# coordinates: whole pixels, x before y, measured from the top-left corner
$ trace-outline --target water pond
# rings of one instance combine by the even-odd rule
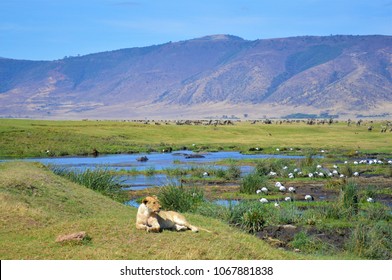
[[[303,156],[273,155],[261,154],[254,154],[250,155],[237,152],[215,152],[199,154],[184,150],[171,153],[126,154],[103,155],[96,157],[82,157],[78,156],[74,157],[44,158],[36,158],[22,159],[25,161],[39,162],[44,164],[72,170],[83,171],[87,169],[102,168],[117,171],[125,170],[128,171],[146,171],[150,170],[155,171],[159,171],[178,168],[183,169],[191,168],[197,166],[206,166],[214,168],[228,168],[224,166],[217,167],[215,163],[222,160],[229,159],[237,160],[248,159],[266,159],[270,158],[293,159],[303,158]],[[176,184],[176,179],[161,173],[153,173],[151,176],[139,175],[134,176],[130,175],[120,176],[119,180],[126,190],[138,190],[155,186],[161,186],[174,181]],[[246,174],[252,171],[254,167],[248,166],[241,166],[241,170],[242,174]],[[145,156],[149,160],[143,161],[137,160]]]

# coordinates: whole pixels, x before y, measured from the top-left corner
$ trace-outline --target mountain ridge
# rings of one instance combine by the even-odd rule
[[[365,112],[373,114],[388,114],[392,105],[392,36],[378,35],[355,36],[351,35],[319,36],[303,36],[271,39],[247,40],[232,35],[216,34],[188,40],[145,47],[129,48],[61,59],[52,61],[35,61],[0,58],[0,117],[62,118],[184,118],[197,118],[213,115],[231,114],[240,116],[246,114],[256,118],[267,116],[272,117],[282,117],[288,113],[329,113],[346,117]]]

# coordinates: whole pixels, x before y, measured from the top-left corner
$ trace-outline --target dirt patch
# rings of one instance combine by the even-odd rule
[[[289,225],[281,225],[277,226],[268,226],[264,227],[262,231],[256,233],[256,236],[266,241],[273,246],[291,250],[293,249],[288,244],[294,240],[295,235],[301,232],[305,232],[308,236],[331,246],[339,250],[343,250],[346,243],[350,236],[351,232],[350,228],[338,228],[321,230],[314,227],[308,227]]]

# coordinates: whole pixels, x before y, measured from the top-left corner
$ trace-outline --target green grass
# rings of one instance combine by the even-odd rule
[[[151,234],[135,229],[135,219],[137,209],[126,206],[87,188],[56,175],[40,164],[16,162],[0,164],[0,259],[7,259],[150,259],[300,259],[305,258],[300,255],[275,249],[259,239],[230,226],[216,219],[194,214],[184,213],[191,223],[213,231],[213,233],[201,232],[197,234],[190,232],[178,232],[164,231],[158,234]],[[81,244],[70,244],[60,245],[54,241],[58,235],[71,233],[84,230],[91,239]]]
[[[276,148],[280,149],[280,153],[294,153],[298,150],[309,152],[318,152],[323,149],[330,153],[356,154],[355,151],[367,152],[390,153],[390,134],[376,132],[382,123],[374,123],[374,132],[368,132],[365,126],[348,126],[344,123],[329,125],[307,125],[302,123],[288,124],[260,124],[252,125],[248,122],[237,123],[232,126],[221,126],[217,127],[203,126],[178,126],[173,124],[157,126],[135,122],[95,121],[51,121],[0,119],[0,157],[32,157],[78,155],[84,155],[91,154],[95,148],[101,153],[126,153],[158,151],[171,146],[174,150],[184,147],[195,150],[238,150],[247,151],[252,147],[262,147],[264,153],[277,153]]]

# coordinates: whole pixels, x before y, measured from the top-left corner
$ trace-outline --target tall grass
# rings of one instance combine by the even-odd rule
[[[392,259],[392,228],[390,224],[386,222],[378,222],[371,226],[363,223],[359,223],[353,230],[350,239],[347,244],[348,250],[352,252],[361,257],[372,259]]]
[[[263,187],[267,187],[268,183],[267,179],[264,175],[260,175],[256,172],[252,172],[242,178],[240,186],[240,192],[242,193],[251,194],[255,194],[257,190],[262,188]]]
[[[342,187],[340,197],[342,205],[342,206],[352,214],[357,214],[358,212],[358,187],[352,180]]]
[[[202,189],[195,187],[188,187],[180,186],[174,183],[170,183],[165,186],[160,188],[158,195],[159,200],[163,209],[167,210],[171,210],[181,212],[194,212],[200,204],[205,201],[204,197],[204,193]]]
[[[121,202],[125,201],[127,197],[125,193],[121,190],[121,186],[119,180],[111,174],[109,170],[100,168],[92,169],[87,169],[81,172],[60,167],[56,166],[51,166],[51,170],[56,174],[66,178],[71,181],[84,186],[100,193],[113,199]]]

